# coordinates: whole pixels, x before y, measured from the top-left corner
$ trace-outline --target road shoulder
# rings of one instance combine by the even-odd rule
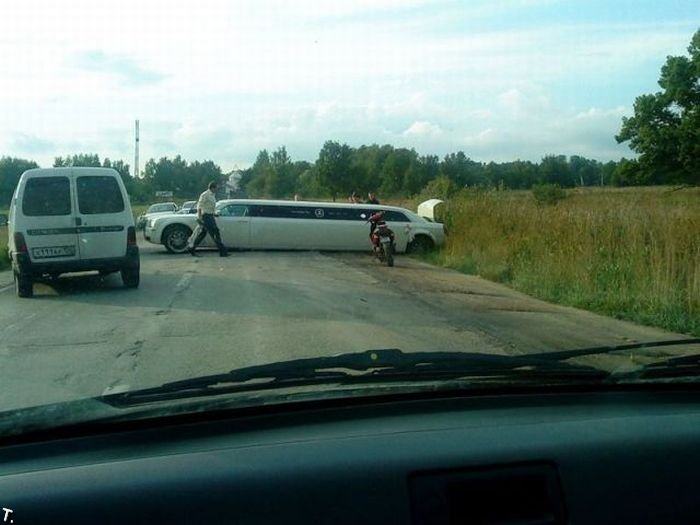
[[[549,303],[532,297],[501,284],[486,280],[480,277],[437,266],[405,256],[397,258],[395,267],[389,268],[381,265],[368,254],[334,253],[328,255],[379,280],[389,283],[415,299],[441,310],[444,315],[467,330],[474,330],[496,338],[511,347],[513,353],[534,353],[577,348],[683,338],[688,336],[612,318],[575,308]]]

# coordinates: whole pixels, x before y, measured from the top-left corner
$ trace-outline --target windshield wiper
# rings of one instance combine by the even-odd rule
[[[636,350],[672,346],[696,344],[700,344],[700,338],[686,338],[684,339],[676,339],[638,343],[631,343],[619,345],[603,346],[553,352],[538,354],[542,359],[561,361],[572,358],[579,357],[604,354],[627,350]]]
[[[546,359],[541,355],[516,356],[458,352],[417,352],[405,353],[397,349],[381,349],[355,353],[349,353],[333,356],[299,359],[236,369],[226,373],[210,375],[167,383],[157,387],[103,396],[102,400],[114,406],[126,406],[164,400],[312,385],[333,384],[349,385],[353,384],[443,380],[470,377],[481,380],[491,378],[513,381],[532,379],[542,381],[549,378],[559,381],[584,380],[596,381],[607,377],[607,373],[590,366],[570,364]]]
[[[563,362],[572,358],[623,351],[669,346],[699,344],[700,338],[659,341],[587,348],[530,355],[505,355],[459,352],[415,352],[405,353],[398,349],[382,349],[324,357],[306,358],[240,368],[228,372],[175,381],[151,388],[102,396],[101,400],[115,406],[130,406],[157,401],[314,385],[355,385],[378,383],[431,381],[470,378],[476,383],[491,379],[506,382],[528,381],[589,382],[617,381],[618,376],[592,366]],[[664,365],[680,367],[683,362],[666,359],[654,367],[647,365],[646,374],[660,373],[658,369]],[[688,372],[687,363],[684,370]]]
[[[683,356],[671,357],[640,366],[636,369],[622,372],[614,372],[610,378],[616,382],[626,382],[650,380],[676,380],[684,378],[693,378],[697,381],[700,376],[700,354],[692,354]]]

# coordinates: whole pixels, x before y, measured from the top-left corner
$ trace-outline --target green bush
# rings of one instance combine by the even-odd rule
[[[532,187],[532,194],[537,204],[541,206],[550,205],[555,205],[567,197],[566,191],[557,184],[540,184]]]
[[[446,200],[456,194],[459,188],[457,186],[452,180],[445,176],[439,176],[429,182],[421,192],[420,197],[424,200],[432,198],[438,198],[436,199]]]

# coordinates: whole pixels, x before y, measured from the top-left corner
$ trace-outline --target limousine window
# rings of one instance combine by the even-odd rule
[[[218,212],[220,216],[227,217],[225,216],[234,217],[243,217],[248,215],[248,207],[244,205],[233,204],[221,208]]]
[[[71,212],[71,204],[70,185],[68,177],[50,177],[32,178],[28,180],[25,188],[22,207],[24,216],[50,216],[69,215]]]
[[[250,206],[250,215],[255,217],[278,218],[294,218],[365,221],[370,216],[378,210],[375,209],[371,210],[356,208],[324,207],[298,206],[260,205]],[[385,210],[384,213],[385,220],[389,222],[410,222],[410,220],[404,213],[393,210]]]
[[[410,222],[410,218],[409,220],[404,213],[392,210],[387,210],[384,214],[385,221],[390,222]]]
[[[322,218],[333,220],[363,220],[361,217],[362,211],[357,209],[341,208],[330,207],[324,209],[324,217]]]
[[[80,213],[87,214],[118,213],[124,211],[124,203],[120,189],[115,178],[110,176],[82,176],[77,178],[77,190]]]
[[[410,220],[404,213],[393,210],[379,210],[373,209],[371,210],[362,210],[358,212],[361,215],[357,218],[360,220],[367,220],[366,218],[372,216],[374,214],[378,211],[384,211],[384,220],[388,222],[411,222]],[[365,218],[361,218],[364,214]]]
[[[314,207],[294,206],[256,205],[251,207],[250,214],[255,217],[276,218],[304,218],[311,219],[315,218]]]
[[[311,219],[318,215],[314,209],[307,207],[288,207],[287,210],[288,216],[292,218],[304,218]]]

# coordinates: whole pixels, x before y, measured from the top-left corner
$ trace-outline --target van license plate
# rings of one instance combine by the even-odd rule
[[[75,246],[57,246],[55,247],[49,247],[33,248],[32,253],[35,259],[46,258],[70,257],[75,255]]]

